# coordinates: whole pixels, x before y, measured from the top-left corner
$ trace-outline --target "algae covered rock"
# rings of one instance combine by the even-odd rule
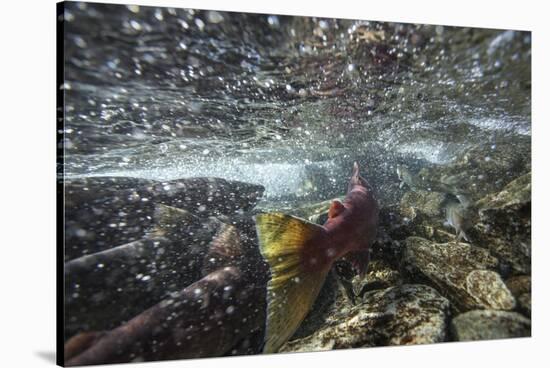
[[[531,324],[530,320],[516,312],[481,310],[474,310],[459,315],[452,320],[451,325],[451,333],[454,339],[458,341],[467,341],[497,339],[520,337],[527,337],[531,335]]]
[[[504,310],[511,310],[515,308],[516,304],[515,298],[506,286],[498,273],[486,270],[474,270],[469,273],[466,279],[466,285],[468,293],[481,305],[484,305],[487,309]]]
[[[407,217],[413,219],[417,216],[417,212],[423,214],[429,217],[440,217],[443,204],[445,200],[445,194],[438,192],[434,192],[422,190],[415,191],[411,191],[404,194],[401,200],[401,207],[400,207],[402,215]]]
[[[496,272],[488,272],[496,269],[498,265],[498,260],[490,254],[488,250],[465,243],[448,243],[438,244],[419,237],[409,237],[406,242],[406,247],[403,258],[403,268],[413,280],[425,281],[432,285],[443,295],[448,297],[455,309],[463,311],[474,309],[496,308],[501,309],[512,309],[515,305],[513,297]]]
[[[432,288],[424,285],[417,285],[409,284],[366,293],[362,303],[346,311],[337,313],[331,317],[323,327],[306,337],[290,341],[282,347],[281,352],[313,351],[375,346],[425,344],[446,341],[446,320],[449,315],[449,301]]]

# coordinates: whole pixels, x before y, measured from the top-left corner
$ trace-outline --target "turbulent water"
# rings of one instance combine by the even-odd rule
[[[531,121],[531,38],[528,32],[346,20],[235,13],[181,9],[75,3],[68,3],[65,13],[65,70],[64,74],[65,112],[63,136],[64,158],[59,169],[67,178],[98,175],[129,176],[163,180],[199,176],[212,176],[265,185],[264,201],[328,199],[342,194],[354,160],[367,167],[365,176],[375,183],[382,200],[393,201],[389,193],[399,184],[395,165],[403,163],[415,171],[427,166],[453,164],[468,148],[503,146],[530,151]],[[481,152],[491,160],[500,150]],[[519,173],[509,172],[510,181]]]

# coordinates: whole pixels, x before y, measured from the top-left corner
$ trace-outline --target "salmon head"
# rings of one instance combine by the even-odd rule
[[[324,226],[330,231],[340,235],[338,242],[342,244],[346,244],[346,252],[358,250],[366,250],[368,246],[374,239],[378,222],[379,207],[375,197],[373,189],[366,179],[360,175],[359,166],[356,161],[353,166],[353,170],[348,185],[348,190],[345,198],[343,202],[337,200],[333,201],[330,207],[328,219]]]

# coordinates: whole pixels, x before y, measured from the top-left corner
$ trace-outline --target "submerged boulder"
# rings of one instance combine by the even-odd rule
[[[365,294],[362,302],[358,305],[330,316],[325,325],[310,335],[306,337],[290,341],[283,346],[280,351],[285,352],[313,351],[376,346],[424,344],[446,341],[446,320],[449,315],[449,301],[432,288],[424,285],[403,285],[380,290],[372,291]]]
[[[425,281],[432,285],[441,293],[450,299],[455,310],[464,311],[475,309],[498,309],[509,310],[515,308],[515,302],[514,298],[498,274],[494,271],[498,265],[498,260],[490,254],[488,250],[465,243],[448,243],[438,244],[419,237],[411,237],[407,239],[403,260],[403,267],[411,279],[419,281]]]
[[[452,320],[451,325],[451,333],[454,340],[461,341],[467,341],[497,339],[520,337],[529,337],[531,334],[531,324],[530,320],[515,312],[500,311],[480,310],[474,310],[459,315]]]

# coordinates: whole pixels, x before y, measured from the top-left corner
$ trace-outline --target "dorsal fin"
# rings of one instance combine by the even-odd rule
[[[306,316],[318,295],[328,272],[329,268],[305,272],[302,263],[301,251],[307,243],[315,237],[321,238],[325,231],[323,227],[298,218],[280,213],[259,214],[255,218],[261,253],[270,266],[271,278],[268,283],[267,302],[268,300],[264,353],[275,353],[292,336]]]
[[[333,218],[337,216],[345,210],[345,208],[342,202],[338,200],[334,200],[331,204],[328,215],[329,218]]]

